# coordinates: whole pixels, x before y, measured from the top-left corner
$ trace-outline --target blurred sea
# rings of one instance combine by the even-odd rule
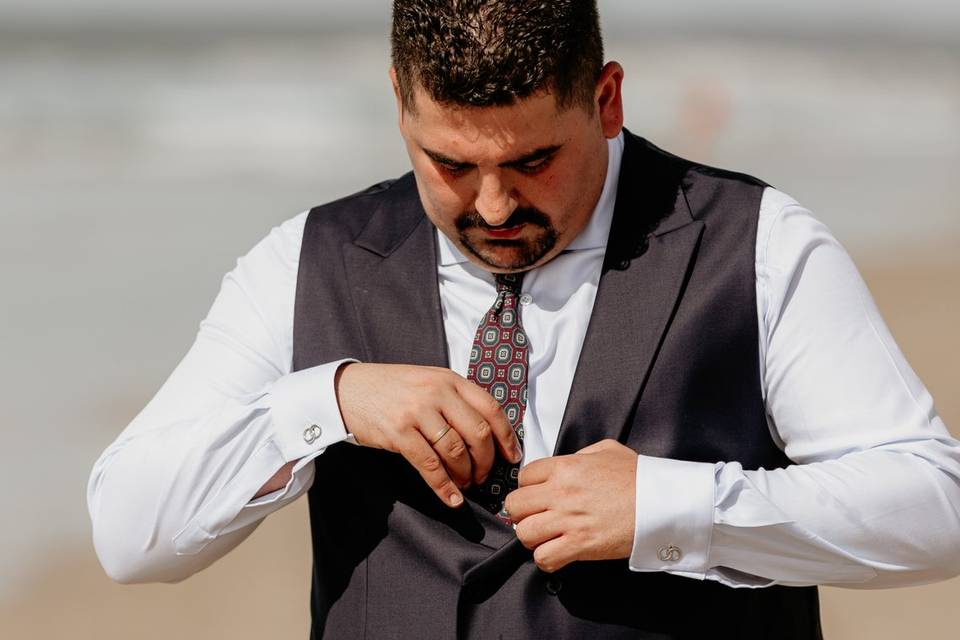
[[[0,598],[51,550],[68,546],[91,551],[85,494],[87,478],[94,460],[153,394],[186,351],[219,286],[222,275],[271,227],[303,210],[408,170],[387,82],[388,51],[383,35],[319,33],[282,36],[134,33],[75,37],[35,35],[0,38],[0,305],[3,401],[0,464],[8,507],[0,533]],[[954,264],[960,230],[960,47],[844,40],[811,41],[753,38],[618,38],[607,40],[608,57],[625,64],[627,127],[675,153],[758,176],[797,198],[828,224],[859,262],[892,266],[903,260]]]

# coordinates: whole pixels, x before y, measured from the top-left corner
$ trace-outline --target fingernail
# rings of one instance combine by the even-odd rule
[[[522,460],[523,454],[522,450],[519,444],[515,444],[512,452],[513,456],[511,461],[514,463],[518,463]]]
[[[450,504],[455,507],[460,505],[463,501],[462,495],[458,494],[452,494],[449,499]]]

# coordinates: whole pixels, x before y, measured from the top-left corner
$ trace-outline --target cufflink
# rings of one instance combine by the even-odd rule
[[[659,547],[658,551],[658,557],[661,562],[678,562],[682,557],[682,552],[680,548],[674,545],[667,545]]]
[[[304,430],[303,435],[304,440],[309,444],[311,444],[319,438],[322,432],[322,428],[315,424],[313,424]]]

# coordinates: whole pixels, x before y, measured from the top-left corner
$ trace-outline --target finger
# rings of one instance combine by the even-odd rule
[[[430,412],[421,418],[418,428],[424,438],[440,456],[445,467],[451,477],[460,488],[465,488],[472,480],[472,467],[466,444],[455,429],[438,413]]]
[[[407,430],[397,444],[397,450],[414,466],[434,492],[438,495],[443,502],[453,507],[457,507],[463,504],[463,497],[445,468],[438,453],[432,448],[419,431],[415,430]]]
[[[544,543],[534,549],[533,557],[536,564],[539,568],[545,572],[550,573],[557,571],[576,559],[575,551],[569,543],[566,536],[560,536]]]
[[[464,378],[460,378],[455,388],[460,396],[470,404],[484,419],[487,426],[482,429],[488,429],[492,434],[497,446],[504,458],[514,463],[519,462],[522,458],[522,450],[518,439],[499,403],[485,390]]]
[[[548,511],[553,504],[555,497],[554,493],[541,483],[517,488],[509,493],[504,502],[504,506],[510,515],[511,521],[518,522],[535,514]]]
[[[550,477],[558,462],[563,456],[554,456],[533,461],[522,468],[519,473],[518,480],[518,485],[521,487],[539,484],[547,481]]]
[[[479,485],[485,480],[494,462],[494,442],[491,436],[492,430],[487,420],[458,394],[454,392],[449,394],[441,406],[441,411],[446,422],[454,427],[467,446],[472,467],[474,481]]]
[[[515,530],[517,537],[526,548],[533,550],[549,541],[560,536],[564,533],[558,524],[558,519],[548,512],[542,512],[529,516],[518,522],[511,510],[510,515],[516,525]]]

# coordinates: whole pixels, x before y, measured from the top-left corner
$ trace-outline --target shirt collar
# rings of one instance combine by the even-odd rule
[[[596,206],[587,225],[567,247],[565,251],[601,248],[606,246],[612,221],[624,144],[624,135],[622,130],[618,136],[608,141],[608,165],[604,185]],[[441,267],[469,261],[449,238],[438,229],[436,233],[438,238],[438,260]]]

